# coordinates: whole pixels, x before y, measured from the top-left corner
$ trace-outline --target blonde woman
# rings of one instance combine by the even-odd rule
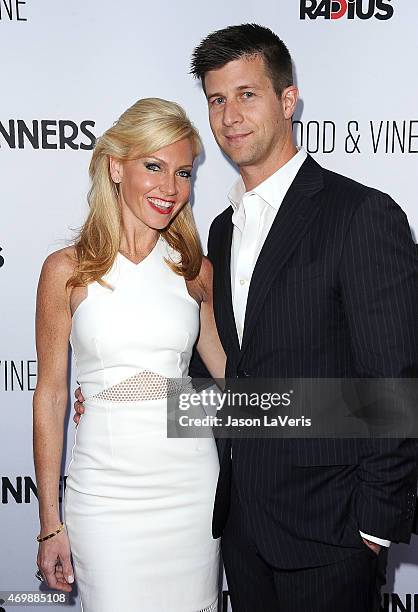
[[[34,451],[40,510],[38,568],[50,587],[69,591],[76,576],[84,612],[192,612],[216,610],[219,542],[211,536],[212,512],[219,465],[214,440],[166,439],[166,404],[170,379],[187,380],[189,361],[194,343],[213,377],[223,377],[225,358],[216,330],[212,308],[210,262],[203,256],[189,203],[192,165],[201,148],[198,134],[181,107],[172,102],[154,98],[137,101],[97,142],[90,165],[89,215],[74,246],[53,253],[45,261],[39,280],[36,323],[39,370],[34,402]],[[74,353],[78,378],[87,408],[78,428],[65,492],[65,525],[60,524],[58,489],[67,396],[67,359],[69,339]]]

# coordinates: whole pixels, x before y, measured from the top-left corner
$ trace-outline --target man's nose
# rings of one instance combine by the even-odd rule
[[[237,102],[233,100],[225,102],[223,116],[223,124],[228,127],[238,123],[242,122],[243,118]]]

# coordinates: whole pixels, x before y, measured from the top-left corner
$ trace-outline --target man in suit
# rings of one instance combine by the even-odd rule
[[[296,149],[292,137],[292,118],[299,94],[293,82],[291,58],[285,44],[270,30],[254,24],[242,24],[211,33],[194,51],[191,72],[200,79],[208,102],[210,125],[219,147],[239,168],[240,176],[229,194],[230,206],[214,220],[209,231],[208,254],[214,269],[214,308],[219,333],[227,356],[226,377],[297,377],[320,378],[415,377],[418,373],[418,329],[416,318],[418,291],[418,259],[406,216],[389,196],[320,167],[305,151]],[[409,542],[415,506],[417,443],[402,439],[348,440],[312,439],[235,439],[218,441],[221,467],[213,518],[213,537],[222,537],[224,563],[234,612],[368,612],[378,609],[377,572],[381,547],[388,547],[391,541]],[[197,357],[191,367],[191,375],[203,375]]]

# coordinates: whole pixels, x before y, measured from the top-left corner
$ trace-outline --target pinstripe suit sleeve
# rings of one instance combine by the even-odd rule
[[[359,377],[380,377],[397,378],[418,376],[418,335],[417,316],[418,294],[418,258],[405,213],[387,196],[371,189],[354,214],[345,238],[339,270],[342,298],[349,328],[356,371]],[[405,542],[409,540],[415,504],[417,475],[418,440],[390,439],[375,439],[365,442],[366,451],[358,472],[359,484],[356,494],[356,511],[359,529],[385,539]]]

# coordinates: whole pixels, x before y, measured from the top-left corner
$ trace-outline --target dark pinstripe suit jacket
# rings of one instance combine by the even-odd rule
[[[248,297],[242,347],[238,343],[231,298],[230,260],[232,233],[232,209],[228,208],[213,221],[209,234],[208,255],[214,267],[214,310],[219,334],[227,355],[227,377],[418,377],[418,257],[405,214],[388,196],[322,168],[308,155],[283,201],[255,266]],[[218,440],[221,467],[213,519],[213,531],[215,538],[221,534],[228,516],[231,491],[231,472],[243,517],[259,551],[266,560],[277,567],[292,568],[320,565],[347,556],[362,545],[359,530],[393,541],[409,541],[415,505],[418,447],[416,441],[396,440]],[[199,373],[196,360],[191,367],[191,375]]]

